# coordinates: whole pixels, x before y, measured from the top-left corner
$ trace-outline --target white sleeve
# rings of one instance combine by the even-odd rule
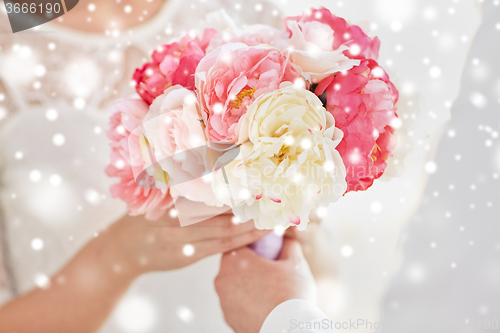
[[[260,333],[338,333],[334,326],[334,322],[327,317],[320,309],[313,304],[304,300],[296,299],[283,302],[279,305],[268,315],[261,328]]]

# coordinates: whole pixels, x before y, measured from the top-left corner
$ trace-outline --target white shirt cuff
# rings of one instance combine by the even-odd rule
[[[311,303],[304,300],[296,299],[283,302],[279,305],[268,315],[261,328],[260,333],[336,333],[333,323],[318,307]]]

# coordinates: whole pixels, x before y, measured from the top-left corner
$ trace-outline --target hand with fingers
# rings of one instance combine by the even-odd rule
[[[220,299],[222,309],[227,323],[238,333],[255,333],[259,331],[267,316],[275,307],[288,300],[299,299],[316,303],[316,285],[302,252],[300,244],[296,239],[285,237],[283,246],[280,256],[275,262],[258,256],[254,251],[247,247],[226,253],[222,256],[220,271],[215,281],[215,287]]]
[[[141,217],[125,216],[109,228],[106,232],[110,238],[109,244],[105,253],[109,258],[110,263],[117,264],[137,275],[153,271],[178,269],[184,267],[213,254],[230,251],[252,243],[270,232],[256,229],[252,221],[245,223],[233,223],[233,216],[231,211],[189,226],[182,227],[177,217],[166,216],[158,221],[150,222]]]
[[[233,214],[223,214],[187,227],[181,227],[178,218],[167,217],[155,222],[148,221],[143,217],[125,216],[110,226],[97,237],[91,240],[57,273],[51,278],[46,289],[37,288],[11,301],[0,308],[0,332],[46,332],[61,333],[72,332],[79,333],[96,332],[110,314],[118,301],[138,276],[148,272],[181,268],[210,255],[233,250],[254,242],[269,232],[256,230],[253,222],[238,224],[233,224]]]

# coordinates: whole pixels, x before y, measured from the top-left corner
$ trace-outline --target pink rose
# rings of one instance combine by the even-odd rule
[[[290,62],[288,54],[266,46],[260,46],[250,47],[242,43],[232,43],[223,45],[207,55],[199,64],[196,73],[196,85],[201,103],[202,114],[208,136],[211,141],[238,142],[239,128],[249,105],[259,96],[279,88],[280,83],[287,81],[293,82],[300,77],[300,68]]]
[[[348,71],[323,80],[317,87],[315,92],[318,96],[326,92],[327,109],[335,117],[335,126],[344,132],[344,137],[337,148],[343,160],[347,170],[348,191],[365,190],[372,185],[373,181],[382,175],[387,165],[385,161],[391,156],[391,152],[396,146],[396,137],[392,125],[397,117],[395,105],[398,99],[398,92],[386,73],[374,60],[363,60],[360,65]]]
[[[322,8],[318,9],[312,9],[306,12],[302,16],[288,17],[283,20],[285,28],[289,30],[287,21],[308,22],[312,22],[317,21],[329,25],[334,32],[332,49],[335,50],[344,45],[349,47],[349,50],[345,50],[344,53],[348,58],[355,59],[370,59],[377,60],[380,46],[380,41],[377,37],[371,38],[367,36],[359,26],[348,24],[343,18],[333,15],[327,8]]]
[[[109,177],[119,177],[119,182],[111,186],[110,190],[111,194],[114,198],[119,198],[126,203],[131,215],[137,215],[146,214],[146,218],[153,220],[160,218],[173,204],[172,198],[168,189],[154,189],[155,180],[147,176],[142,180],[149,182],[150,186],[143,186],[148,188],[142,188],[137,185],[133,168],[145,169],[145,161],[144,163],[140,144],[141,138],[138,134],[142,120],[148,112],[148,106],[143,100],[131,100],[122,100],[115,103],[112,109],[113,113],[110,122],[110,127],[108,131],[108,137],[111,141],[110,145],[111,149],[111,164],[107,166],[105,171]]]
[[[152,62],[147,63],[141,68],[135,71],[133,78],[136,83],[136,90],[141,97],[150,105],[155,98],[163,93],[170,86],[179,84],[191,90],[194,90],[194,73],[199,62],[205,55],[205,51],[211,38],[217,33],[212,29],[207,29],[204,33],[202,40],[186,36],[179,42],[163,45],[152,53]]]

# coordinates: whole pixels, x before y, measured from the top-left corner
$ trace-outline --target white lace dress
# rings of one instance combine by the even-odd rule
[[[104,176],[104,168],[109,161],[106,133],[109,105],[113,100],[135,93],[130,84],[133,71],[147,59],[152,49],[184,30],[197,25],[203,14],[224,7],[237,22],[281,24],[277,12],[255,0],[169,0],[154,19],[136,28],[124,31],[110,31],[108,36],[74,32],[47,23],[37,30],[15,34],[0,34],[0,99],[2,182],[1,196],[3,257],[5,269],[0,268],[0,303],[39,284],[63,265],[95,233],[125,212],[124,204],[109,197],[108,188],[113,181]],[[379,320],[380,303],[391,274],[397,267],[395,254],[401,230],[419,203],[427,177],[426,169],[432,172],[432,155],[449,114],[449,108],[457,93],[464,60],[480,19],[473,0],[465,0],[453,4],[453,14],[449,13],[450,4],[428,0],[326,1],[274,0],[287,15],[297,14],[308,7],[322,5],[353,21],[368,20],[376,23],[374,33],[382,39],[381,61],[401,89],[400,114],[403,124],[398,134],[400,139],[397,153],[384,177],[365,193],[351,193],[332,206],[322,224],[316,240],[319,246],[312,250],[312,263],[320,290],[320,307],[335,321],[363,318],[373,321]],[[212,283],[218,269],[218,256],[213,256],[183,270],[142,276],[133,286],[100,332],[171,332],[175,333],[230,332],[224,321]],[[0,31],[9,31],[5,14],[0,12]]]

